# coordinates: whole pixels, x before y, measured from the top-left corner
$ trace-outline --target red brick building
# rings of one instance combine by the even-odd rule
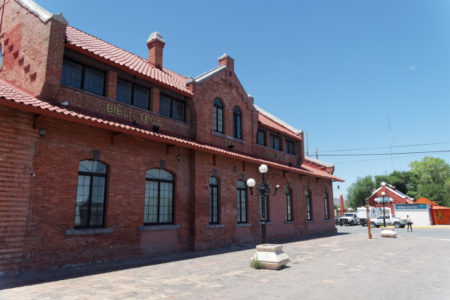
[[[246,93],[234,72],[234,60],[227,55],[220,56],[217,67],[195,78],[185,77],[165,68],[163,62],[164,39],[157,33],[151,34],[147,42],[149,57],[142,58],[70,26],[61,15],[53,15],[29,0],[10,0],[2,7],[0,29],[1,64],[0,87],[0,273],[162,253],[170,251],[193,250],[245,243],[257,243],[260,239],[260,200],[256,191],[251,195],[245,183],[250,176],[260,183],[259,164],[268,164],[269,171],[266,177],[272,187],[280,186],[278,193],[268,199],[267,240],[300,238],[311,234],[334,232],[332,181],[341,180],[333,175],[333,166],[303,156],[303,133],[255,106],[253,98]]]
[[[414,204],[414,199],[404,194],[398,190],[393,186],[389,184],[382,184],[382,185],[372,193],[372,195],[365,200],[369,206],[378,207],[383,207],[382,203],[376,200],[383,196],[387,198],[388,197],[390,198],[388,203],[385,204],[385,206],[391,209],[392,214],[395,214],[394,204]]]

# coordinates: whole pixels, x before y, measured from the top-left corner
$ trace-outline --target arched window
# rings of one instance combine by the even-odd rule
[[[222,101],[218,98],[215,98],[214,102],[213,121],[213,130],[217,132],[222,133],[224,132],[223,116],[223,105]]]
[[[292,213],[293,209],[292,195],[292,191],[290,188],[286,188],[285,191],[286,209],[286,221],[292,221],[293,219]]]
[[[233,133],[234,137],[238,139],[242,139],[242,118],[241,111],[239,107],[235,106],[233,110]]]
[[[329,220],[330,219],[329,212],[329,202],[328,197],[329,199],[327,191],[325,189],[324,196],[324,202],[325,216],[325,220]]]
[[[209,192],[210,212],[210,224],[218,224],[219,222],[219,200],[218,183],[218,179],[215,177],[210,177],[209,182]]]
[[[100,227],[104,226],[104,220],[105,200],[106,188],[107,166],[99,161],[89,160],[84,160],[79,162],[78,179],[76,203],[75,222],[75,228],[90,227]]]
[[[247,223],[247,200],[246,185],[244,181],[238,181],[237,184],[237,223]]]
[[[308,190],[307,189],[305,193],[306,203],[306,217],[307,221],[311,221],[313,220],[312,209],[311,192]]]
[[[162,169],[158,169],[151,169],[146,172],[145,208],[144,219],[145,224],[173,224],[173,210],[174,198],[173,194],[174,180],[172,174]]]

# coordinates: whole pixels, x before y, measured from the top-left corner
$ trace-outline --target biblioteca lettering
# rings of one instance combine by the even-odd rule
[[[153,125],[158,125],[156,126],[161,127],[161,123],[159,118],[155,118],[147,114],[135,112],[128,108],[123,108],[117,105],[109,104],[106,105],[106,110],[108,113],[135,121]]]

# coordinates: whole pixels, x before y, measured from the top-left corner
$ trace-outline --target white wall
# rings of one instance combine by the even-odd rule
[[[428,226],[432,225],[432,218],[430,210],[430,206],[427,204],[424,206],[427,208],[416,209],[411,208],[409,209],[405,209],[402,207],[407,207],[407,205],[399,205],[399,207],[398,208],[396,204],[395,206],[395,216],[399,218],[408,218],[405,216],[409,215],[412,218],[413,222],[413,227],[416,226]],[[412,205],[409,207],[413,207]]]

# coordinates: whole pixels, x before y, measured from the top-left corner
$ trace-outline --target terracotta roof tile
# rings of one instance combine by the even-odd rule
[[[165,68],[159,69],[154,66],[145,59],[111,44],[73,27],[67,25],[66,34],[67,44],[87,51],[111,62],[125,67],[165,86],[187,95],[192,95],[192,93],[186,86],[186,82],[187,78]]]
[[[280,133],[295,139],[301,139],[301,137],[295,134],[295,133],[281,125],[259,112],[258,113],[258,121],[265,127],[267,127],[276,131]]]
[[[62,119],[73,122],[86,124],[87,125],[100,127],[129,134],[134,134],[154,140],[171,144],[183,146],[192,149],[222,155],[234,159],[241,160],[256,164],[260,164],[264,163],[273,167],[306,175],[339,181],[343,181],[342,179],[313,168],[303,165],[299,168],[289,166],[275,162],[253,157],[249,155],[245,155],[212,146],[201,144],[193,141],[162,134],[116,122],[76,112],[67,108],[59,107],[48,103],[34,97],[5,81],[0,78],[0,105],[7,106],[23,110]]]

